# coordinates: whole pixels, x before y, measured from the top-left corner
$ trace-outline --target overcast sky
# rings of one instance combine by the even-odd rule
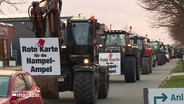
[[[131,26],[133,27],[132,32],[142,35],[144,35],[148,34],[148,37],[159,40],[158,39],[160,38],[164,43],[169,44],[167,43],[172,43],[172,40],[169,38],[168,33],[165,29],[155,29],[151,28],[151,24],[147,21],[150,21],[148,17],[150,14],[148,13],[138,5],[138,0],[63,0],[63,4],[61,16],[78,16],[78,14],[82,14],[80,15],[87,18],[93,13],[100,23],[105,23],[108,27],[112,26],[112,29],[121,29],[129,31],[129,27]],[[20,11],[15,12],[15,10],[13,13],[27,13],[27,9],[29,5],[30,5],[32,0],[28,0],[28,1],[25,5],[18,6],[19,10]],[[12,14],[12,9],[11,9],[7,12],[11,14]],[[4,6],[0,6],[4,8],[6,7]]]

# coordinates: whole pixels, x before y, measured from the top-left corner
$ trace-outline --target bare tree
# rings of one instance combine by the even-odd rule
[[[19,10],[17,6],[21,4],[23,4],[27,2],[29,0],[0,0],[0,13],[3,13],[4,15],[3,9],[1,8],[3,8],[2,4],[6,4],[11,6],[12,7],[16,10]]]
[[[179,16],[183,16],[184,10],[184,0],[138,0],[141,2],[140,6],[152,13],[151,17],[154,21],[154,24],[155,26],[168,27],[172,26],[175,21],[174,22],[172,18],[174,18]]]
[[[184,37],[184,0],[139,0],[140,2],[140,6],[148,11],[152,14],[150,18],[154,21],[152,23],[154,27],[165,27],[169,29],[170,35],[174,40],[179,41],[178,43],[183,44],[184,44],[184,41],[182,40]]]

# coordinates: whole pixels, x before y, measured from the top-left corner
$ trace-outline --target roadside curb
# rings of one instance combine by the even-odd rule
[[[169,79],[171,76],[171,75],[169,76],[163,80],[159,87],[157,88],[162,88],[162,86],[166,83],[167,79],[168,81]]]
[[[173,73],[169,76],[179,76],[184,75],[184,72],[179,72],[181,73]]]
[[[180,76],[184,75],[184,72],[179,72],[173,73],[175,72],[171,71],[171,74],[166,78],[165,79],[161,84],[159,87],[160,89],[166,82],[166,81],[170,79],[170,77],[175,76]]]

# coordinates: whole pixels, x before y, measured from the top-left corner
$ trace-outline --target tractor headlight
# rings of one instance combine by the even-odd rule
[[[164,55],[168,58],[169,58],[169,54]]]
[[[67,47],[64,45],[60,47],[63,49]]]
[[[132,47],[132,45],[130,44],[128,44],[128,47]]]
[[[89,59],[84,59],[84,64],[87,64],[91,61]]]
[[[99,44],[99,48],[102,48],[102,44]]]

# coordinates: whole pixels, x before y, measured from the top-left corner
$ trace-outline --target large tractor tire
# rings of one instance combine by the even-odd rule
[[[153,65],[153,61],[151,55],[149,58],[149,64],[150,62],[149,66],[150,68],[149,73],[152,73]]]
[[[129,82],[128,83],[132,82],[136,82],[136,61],[135,57],[131,56],[127,56],[125,59],[125,65],[124,63],[125,69],[124,70],[125,82]]]
[[[150,72],[150,68],[152,67],[149,67],[153,65],[150,64],[150,57],[143,57],[142,60],[142,74],[149,74]]]
[[[140,63],[141,61],[140,56],[140,52],[139,48],[133,48],[133,53],[136,57],[136,80],[140,80],[140,73],[141,75],[140,70],[140,66],[141,68]]]
[[[34,79],[38,87],[39,86],[41,88],[42,98],[47,99],[57,99],[59,98],[58,85],[58,80],[57,76],[49,76],[51,75],[47,76],[46,75],[42,76],[33,76]]]
[[[157,57],[156,59],[157,55],[155,54],[153,54],[152,59],[152,61],[153,59],[152,64],[153,69],[156,65],[156,63]]]
[[[141,73],[140,70],[140,63],[138,59],[137,61],[139,62],[136,62],[136,80],[140,80]]]
[[[158,61],[158,65],[162,65],[166,62],[163,61],[165,61],[165,57],[163,53],[158,53],[158,58],[157,56],[158,60],[156,61]]]
[[[107,66],[105,70],[104,68],[104,73],[100,73],[99,76],[100,74],[99,81],[98,93],[98,97],[99,99],[103,99],[107,98],[109,91],[109,73],[107,69]]]
[[[156,60],[154,60],[153,63],[153,67],[157,66],[156,65]]]
[[[93,72],[89,72],[85,71],[83,72],[75,72],[74,85],[74,95],[76,104],[95,104],[97,97],[98,90],[98,86],[97,75],[96,76]]]

